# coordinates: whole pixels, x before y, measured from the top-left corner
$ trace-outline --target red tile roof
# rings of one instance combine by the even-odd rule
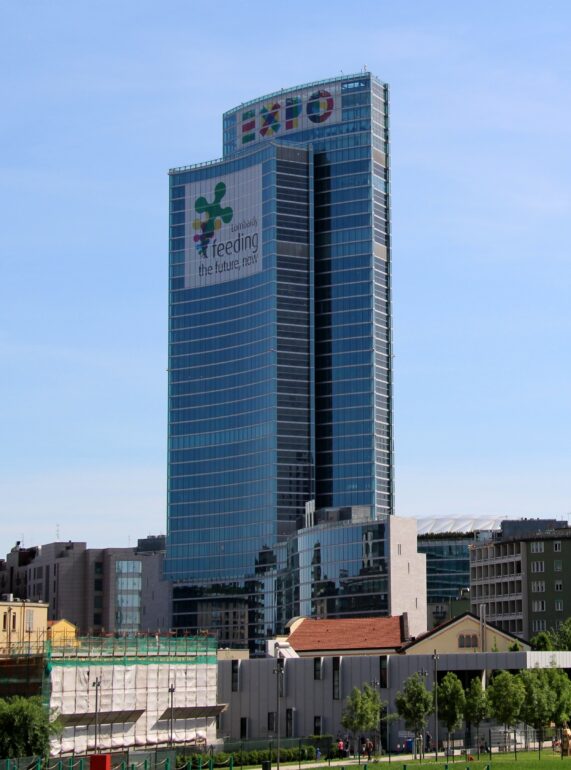
[[[304,619],[288,637],[288,642],[297,652],[310,651],[330,651],[380,649],[398,649],[405,641],[402,637],[401,620],[399,616],[387,617],[320,620]]]

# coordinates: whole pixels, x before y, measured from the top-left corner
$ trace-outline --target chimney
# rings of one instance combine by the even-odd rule
[[[408,613],[409,612],[403,612],[400,617],[400,622],[401,638],[404,642],[410,640],[410,639]]]

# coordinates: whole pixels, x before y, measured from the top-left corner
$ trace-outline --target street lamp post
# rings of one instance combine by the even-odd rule
[[[419,745],[418,747],[420,760],[421,762],[424,754],[424,748],[425,736],[421,733],[418,737]],[[428,672],[423,667],[419,672],[420,676],[424,678],[426,687],[426,683],[428,676]],[[415,745],[416,743],[416,737],[415,739]]]
[[[175,686],[173,682],[169,686],[168,690],[170,698],[170,721],[169,740],[169,744],[172,749],[173,743],[174,714],[174,700]]]
[[[378,725],[379,745],[379,749],[381,742],[381,718],[382,714],[381,697],[381,682],[378,680],[371,680],[370,683],[371,687],[378,689],[379,693],[379,708]]]
[[[100,700],[99,693],[101,686],[101,679],[98,675],[92,685],[95,689],[95,722],[94,749],[95,753],[98,753],[99,743],[99,710]]]
[[[280,770],[280,697],[283,685],[284,667],[283,659],[279,657],[279,643],[276,643],[274,648],[276,656],[276,664],[272,672],[276,675],[276,726],[275,726],[277,754],[276,765],[277,770]]]
[[[435,708],[435,761],[438,761],[438,722],[438,694],[437,690],[438,684],[438,663],[439,657],[435,649],[433,655],[434,668],[433,673],[434,704]]]

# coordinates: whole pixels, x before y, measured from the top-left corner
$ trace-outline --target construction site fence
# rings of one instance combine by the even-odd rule
[[[156,635],[60,637],[52,642],[41,633],[35,637],[20,641],[14,640],[0,646],[0,656],[5,657],[38,655],[64,657],[89,657],[93,656],[112,657],[123,656],[127,657],[148,656],[183,656],[197,654],[216,654],[217,642],[215,638],[207,636],[185,636],[177,637]]]
[[[254,764],[260,764],[268,759],[275,762],[278,749],[278,742],[275,740],[225,741],[223,745],[209,746],[192,743],[187,745],[178,744],[172,748],[159,747],[146,750],[141,749],[111,753],[111,770],[216,770],[222,768],[232,770],[244,764],[252,764],[244,760],[256,753]],[[0,770],[90,770],[90,755],[72,755],[52,758],[27,757],[4,759],[0,760]],[[279,745],[280,760],[285,761],[295,755],[296,761],[311,761],[321,754],[325,759],[332,744],[332,737],[312,737],[306,738],[280,738]]]
[[[439,734],[437,748],[434,736],[429,733],[424,733],[416,739],[411,736],[399,739],[399,743],[392,747],[392,753],[434,758],[435,754],[454,762],[456,758],[476,759],[501,754],[511,754],[515,756],[522,752],[546,752],[552,754],[571,756],[571,742],[567,740],[565,733],[561,728],[547,727],[540,731],[523,724],[512,727],[484,724],[478,730],[474,727],[461,733],[457,732],[451,733],[450,740],[444,727]]]

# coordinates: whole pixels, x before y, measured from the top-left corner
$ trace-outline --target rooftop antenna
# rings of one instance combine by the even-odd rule
[[[364,68],[364,72],[367,72],[367,66],[365,63]]]

